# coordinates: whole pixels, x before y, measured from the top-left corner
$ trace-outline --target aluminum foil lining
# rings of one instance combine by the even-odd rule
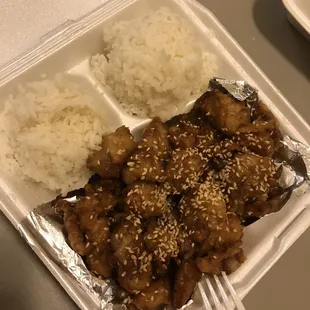
[[[258,100],[258,92],[255,88],[248,84],[244,81],[229,80],[221,78],[215,78],[210,81],[209,87],[211,89],[209,90],[218,89],[222,90],[223,89],[230,94],[236,99],[240,101],[254,102]]]
[[[310,183],[310,147],[288,136],[284,136],[281,142],[282,147],[275,161],[277,165],[282,167],[282,173],[278,181],[283,189],[290,190],[292,195],[298,195],[302,194],[309,189]],[[254,109],[256,103],[259,101],[258,92],[255,88],[243,81],[233,80],[229,80],[221,78],[213,78],[210,82],[209,87],[209,91],[217,89],[223,92],[228,93],[236,99],[240,101],[245,101],[251,109]]]
[[[49,202],[38,207],[27,216],[25,221],[20,224],[19,229],[20,233],[27,241],[30,245],[39,244],[43,249],[57,265],[61,266],[65,274],[70,274],[83,290],[92,297],[93,300],[99,305],[99,309],[108,309],[112,306],[110,303],[113,298],[112,286],[107,282],[92,275],[86,267],[81,256],[71,249],[67,242],[63,229],[63,226],[55,217],[54,211]],[[76,197],[72,197],[71,201]]]
[[[39,244],[37,251],[44,251],[44,255],[49,255],[53,262],[62,268],[64,273],[70,275],[76,282],[98,305],[98,309],[120,309],[124,307],[113,302],[113,292],[115,288],[112,282],[101,280],[89,272],[80,256],[72,250],[66,241],[62,225],[56,217],[50,203],[37,207],[34,211],[30,212],[24,221],[20,224],[19,229],[21,233],[28,243],[33,246]],[[303,194],[309,190],[310,168],[310,147],[285,135],[281,142],[283,146],[281,156],[275,160],[276,164],[281,167],[282,172],[278,182],[289,196],[288,198],[293,195],[298,196]],[[230,94],[238,100],[247,102],[250,108],[258,101],[258,94],[257,90],[245,82],[215,78],[210,81],[209,90],[219,89]],[[71,203],[77,197],[71,197]],[[188,304],[192,303],[191,299]]]

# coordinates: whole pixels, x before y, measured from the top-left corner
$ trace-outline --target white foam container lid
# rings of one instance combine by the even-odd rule
[[[218,75],[225,78],[245,80],[257,88],[260,95],[280,121],[283,132],[309,145],[310,139],[310,127],[234,40],[213,15],[204,7],[194,0],[108,0],[101,6],[79,19],[70,21],[45,37],[40,44],[4,66],[0,72],[0,95],[2,99],[14,90],[18,84],[36,80],[44,73],[49,75],[59,72],[65,71],[69,78],[85,86],[98,99],[96,108],[107,116],[108,125],[112,131],[123,123],[133,129],[139,129],[147,120],[129,116],[122,110],[118,102],[106,88],[101,86],[90,71],[89,62],[91,56],[103,50],[102,29],[117,20],[132,18],[147,10],[167,6],[185,18],[193,25],[197,39],[202,43],[204,49],[217,55],[219,70]],[[307,206],[310,201],[310,194],[291,199],[281,211],[266,217],[246,228],[243,243],[247,260],[230,278],[240,296],[244,297],[259,280],[310,225],[310,210]],[[25,216],[39,204],[54,198],[54,194],[44,190],[38,185],[16,179],[2,173],[0,177],[0,208],[18,230]],[[29,244],[81,309],[98,309],[98,301],[91,298],[80,288],[70,275],[52,261],[40,242]],[[195,296],[196,302],[189,307],[198,310],[204,306],[198,292]]]
[[[310,40],[310,1],[308,0],[282,0],[285,7],[289,14],[288,17],[291,23],[304,35]]]

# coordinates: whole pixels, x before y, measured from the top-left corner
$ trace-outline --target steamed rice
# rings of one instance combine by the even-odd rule
[[[198,96],[207,88],[209,79],[216,75],[217,68],[215,55],[203,52],[200,45],[196,41],[190,24],[180,16],[172,12],[167,8],[161,8],[156,11],[151,11],[136,19],[118,22],[110,27],[106,27],[103,32],[103,39],[106,45],[105,54],[99,54],[92,57],[91,62],[92,71],[101,83],[110,87],[126,112],[142,117],[159,115],[166,119],[175,114],[177,109],[185,105],[194,96]]]
[[[101,142],[102,136],[107,130],[104,125],[104,120],[96,114],[92,107],[94,98],[74,82],[68,80],[61,75],[57,75],[52,81],[47,79],[37,82],[33,82],[19,88],[17,93],[11,96],[5,101],[3,110],[0,116],[0,140],[1,144],[0,153],[2,168],[23,179],[30,179],[41,183],[47,188],[54,191],[59,189],[64,193],[84,185],[88,180],[90,173],[86,167],[86,160],[90,152],[97,149]]]

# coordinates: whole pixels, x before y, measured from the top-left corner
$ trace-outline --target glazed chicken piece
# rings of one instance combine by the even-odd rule
[[[108,242],[110,235],[109,225],[109,221],[107,217],[101,214],[101,210],[99,207],[97,210],[94,208],[89,211],[78,209],[79,223],[80,228],[83,232],[87,241],[86,246],[92,245],[96,250],[100,251],[105,248]]]
[[[66,199],[62,199],[64,198],[60,196],[59,197],[55,197],[57,198],[51,202],[51,205],[53,208],[55,215],[60,217],[60,220],[64,215],[64,214],[67,210],[72,208],[72,204],[68,201]]]
[[[244,126],[240,128],[238,134],[234,139],[241,145],[246,147],[253,152],[259,155],[268,157],[272,157],[279,147],[279,142],[282,136],[279,130],[278,122],[272,113],[262,102],[258,102],[258,103],[255,107],[253,115],[254,120],[250,125]]]
[[[118,262],[118,283],[129,292],[135,294],[149,285],[152,279],[152,265],[151,267],[152,256],[145,250],[142,238],[142,227],[140,219],[133,215],[129,215],[120,221],[113,230],[111,236],[111,245],[114,252],[114,256]]]
[[[85,237],[87,240],[98,252],[103,250],[106,246],[108,244],[109,236],[110,238],[109,222],[108,218],[104,216],[100,216],[102,217],[97,217],[94,221],[94,223],[86,227],[85,228]]]
[[[200,126],[196,124],[189,119],[189,114],[182,114],[175,116],[166,122],[168,129],[168,138],[170,142],[174,149],[181,149],[192,148],[196,146],[196,137],[200,131]]]
[[[290,191],[284,191],[282,190],[278,195],[269,197],[266,201],[257,201],[253,203],[246,204],[244,207],[244,211],[241,217],[245,221],[248,217],[253,218],[259,218],[271,213],[278,212],[284,206],[291,196],[292,192]]]
[[[170,304],[171,296],[170,298],[171,292],[171,287],[168,278],[162,278],[152,282],[149,286],[136,296],[134,298],[132,303],[136,308],[140,310],[144,310],[149,309],[149,310],[156,309],[161,306],[168,305]]]
[[[246,261],[246,257],[242,248],[238,247],[240,248],[236,248],[236,251],[233,253],[229,255],[225,255],[227,256],[222,260],[222,270],[228,274],[230,274],[234,272]]]
[[[130,184],[140,180],[144,181],[157,182],[163,182],[164,178],[164,172],[163,161],[155,155],[149,154],[147,150],[143,149],[139,149],[132,155],[124,168],[122,172],[123,179],[126,184]]]
[[[265,126],[262,124],[254,122],[254,123],[246,127],[240,129],[240,131],[234,139],[236,141],[242,146],[246,147],[251,151],[259,155],[267,157],[272,157],[276,149],[276,142],[271,135],[270,131],[264,129]]]
[[[144,149],[150,148],[151,149],[150,153],[156,154],[159,158],[163,159],[167,157],[170,149],[169,142],[167,136],[167,129],[164,123],[163,124],[159,117],[155,117],[146,128],[143,133],[142,141],[139,145],[141,149],[141,145]]]
[[[178,309],[182,307],[188,301],[192,294],[194,290],[202,275],[199,269],[197,268],[195,263],[190,261],[183,261],[179,267],[176,274],[174,283],[173,292],[173,306]]]
[[[169,146],[166,129],[164,125],[159,118],[154,118],[143,133],[143,137],[136,150],[128,160],[127,163],[122,172],[123,180],[127,185],[139,180],[155,182],[162,182],[164,178],[164,171],[163,164],[168,155]]]
[[[231,136],[238,132],[240,127],[250,124],[251,118],[251,112],[247,105],[245,101],[242,102],[237,100],[229,94],[224,94],[217,90],[213,90],[203,95],[203,97],[196,101],[194,108],[196,110],[200,110],[203,115],[207,116],[213,126],[218,130],[228,136]]]
[[[206,121],[203,121],[201,125],[201,129],[200,133],[196,136],[196,146],[198,150],[202,155],[206,149],[210,148],[213,144],[217,143],[219,136],[215,129],[205,120]]]
[[[244,211],[244,204],[248,203],[261,202],[268,200],[268,194],[270,190],[275,184],[276,166],[269,158],[256,155],[254,154],[246,153],[244,154],[239,154],[225,166],[225,168],[220,171],[219,176],[223,187],[229,199],[229,203],[230,211],[235,212],[241,215]]]
[[[177,149],[172,152],[167,164],[165,171],[166,179],[166,183],[165,185],[168,191],[169,191],[173,194],[179,194],[191,187],[195,186],[199,179],[203,174],[206,167],[207,162],[199,152],[195,149],[188,148],[184,150]]]
[[[179,208],[182,215],[181,219],[189,229],[192,240],[198,242],[202,242],[209,237],[211,231],[216,230],[220,223],[224,222],[226,219],[226,202],[219,186],[210,176],[202,184],[198,184],[185,195],[183,197],[179,205]]]
[[[239,268],[239,267],[245,260],[244,252],[240,247],[242,242],[237,242],[232,246],[228,248],[224,249],[220,249],[214,250],[209,252],[207,256],[197,258],[196,261],[197,266],[201,272],[210,275],[219,275],[223,271],[229,274],[233,272]]]
[[[108,191],[105,196],[107,197],[106,202],[102,196],[100,200],[95,196],[90,196],[80,197],[74,206],[66,209],[64,213],[64,224],[67,234],[70,246],[78,253],[81,255],[85,255],[94,249],[99,252],[107,245],[110,234],[109,227],[109,220],[105,215],[109,207],[112,208],[116,203],[115,197]]]
[[[101,144],[101,148],[99,151],[95,151],[92,155],[90,155],[87,161],[87,167],[91,170],[98,174],[103,178],[107,179],[119,177],[122,166],[136,147],[136,143],[135,143],[131,134],[128,128],[124,126],[122,126],[113,133],[104,136]]]
[[[146,247],[149,252],[153,254],[154,260],[162,263],[162,267],[167,268],[170,258],[176,258],[179,253],[179,246],[184,240],[184,236],[181,231],[178,222],[174,216],[170,212],[166,212],[163,216],[159,218],[148,223],[147,231],[144,235],[144,240]]]
[[[102,277],[111,277],[113,272],[113,265],[110,259],[111,254],[112,255],[110,251],[107,246],[102,252],[98,252],[97,250],[92,251],[89,255],[86,255],[85,260],[86,265],[89,270],[95,274]]]
[[[88,242],[85,238],[83,231],[80,229],[79,224],[79,218],[74,209],[73,208],[71,209],[67,209],[64,213],[64,218],[63,216],[65,230],[68,238],[69,244],[74,251],[81,255],[85,255],[90,253],[92,250],[92,248]]]
[[[106,245],[110,236],[110,232],[109,228],[110,224],[108,219],[106,215],[109,211],[113,209],[117,202],[117,198],[110,191],[106,190],[99,192],[97,196],[96,193],[91,196],[80,197],[75,206],[75,212],[77,213],[79,226],[84,234],[88,244],[92,245],[96,249],[100,251],[105,248]]]
[[[99,212],[102,214],[106,214],[113,209],[118,202],[118,197],[109,190],[99,188],[96,190],[89,184],[85,186],[85,196],[79,198],[76,205],[80,213],[85,213],[83,212],[90,213],[95,212]]]
[[[200,151],[207,147],[213,143],[216,137],[215,131],[207,122],[207,121],[194,113],[187,113],[178,115],[166,122],[168,129],[168,137],[169,141],[174,149],[181,149],[192,148],[197,147]]]
[[[120,219],[113,229],[111,235],[111,243],[112,249],[117,260],[125,265],[127,265],[129,259],[132,253],[132,249],[139,249],[141,252],[143,248],[142,233],[142,227],[141,222],[139,218],[133,215],[129,215],[124,218]]]
[[[208,236],[208,241],[213,248],[226,248],[234,244],[242,239],[243,235],[243,226],[242,226],[239,218],[235,215],[231,213],[227,215],[227,219],[225,221],[221,221],[216,228],[217,229],[212,230],[209,237]]]
[[[167,209],[167,193],[162,186],[157,185],[154,183],[147,183],[139,182],[128,186],[123,196],[124,204],[127,209],[131,212],[140,216],[144,219],[147,219],[151,217],[157,217],[162,215]]]
[[[204,149],[202,153],[204,157],[206,157],[209,161],[210,165],[215,171],[219,171],[234,157],[236,153],[241,152],[242,148],[238,143],[232,140],[226,139],[223,140],[214,144],[209,147]]]
[[[138,259],[137,260],[137,266],[128,267],[128,265],[120,264],[118,270],[118,275],[117,279],[120,285],[124,288],[129,292],[133,294],[139,294],[143,290],[150,286],[152,279],[152,267],[151,260],[147,260],[147,254],[144,262]],[[141,255],[141,253],[134,252],[131,256]],[[136,259],[132,259],[133,263]]]
[[[104,191],[108,191],[118,199],[121,195],[125,185],[124,184],[121,180],[117,179],[104,179],[100,177],[100,176],[96,174],[91,177],[88,184],[86,184],[84,188],[86,197],[87,196],[91,196],[97,193],[99,193],[99,194]]]

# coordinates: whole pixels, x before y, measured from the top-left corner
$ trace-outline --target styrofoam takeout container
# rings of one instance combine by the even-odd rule
[[[193,0],[109,0],[95,10],[78,20],[66,24],[55,33],[45,38],[44,42],[3,67],[0,73],[0,93],[2,98],[13,91],[17,84],[39,79],[42,72],[49,75],[63,70],[73,79],[87,87],[97,97],[100,109],[107,117],[109,127],[112,131],[123,123],[133,129],[138,129],[145,124],[146,120],[128,116],[120,107],[117,101],[108,90],[100,85],[90,71],[89,64],[90,56],[102,51],[102,29],[117,20],[132,18],[147,10],[166,6],[185,17],[194,27],[196,37],[205,49],[217,55],[219,70],[218,75],[225,78],[245,80],[257,88],[261,97],[270,107],[281,123],[283,132],[298,140],[310,144],[310,127],[294,109],[249,57],[245,53],[218,21],[208,10]],[[310,201],[310,194],[299,197],[292,198],[280,212],[266,217],[246,228],[244,239],[244,249],[248,259],[230,278],[240,296],[244,297],[258,281],[310,225],[310,210],[306,207]],[[26,234],[32,234],[22,226],[24,217],[40,203],[54,199],[54,194],[42,189],[37,185],[15,179],[11,176],[1,174],[0,179],[0,203],[1,209],[16,228]],[[98,309],[98,301],[92,299],[77,284],[70,275],[54,262],[45,250],[43,245],[39,240],[29,244],[81,309]],[[203,307],[198,292],[195,296],[196,302],[189,307],[197,309]]]
[[[310,40],[310,1],[308,0],[282,0],[285,7],[288,13],[288,18],[291,23],[308,39]]]

